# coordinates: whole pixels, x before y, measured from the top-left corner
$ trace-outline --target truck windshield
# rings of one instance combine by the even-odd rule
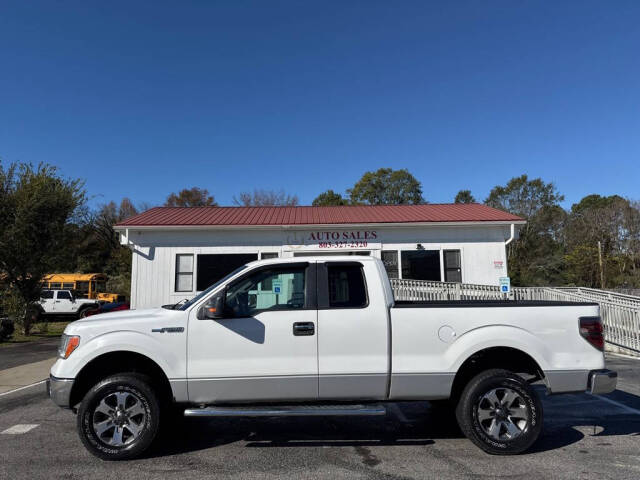
[[[193,298],[177,308],[177,310],[185,310],[205,296],[207,295],[227,280],[241,271],[247,268],[246,264],[236,269],[222,278]]]

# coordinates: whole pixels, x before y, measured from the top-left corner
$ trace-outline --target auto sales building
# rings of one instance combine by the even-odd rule
[[[390,277],[398,278],[497,285],[500,277],[507,276],[506,245],[517,237],[519,227],[526,222],[521,218],[480,204],[427,204],[423,205],[300,207],[157,207],[126,220],[115,227],[120,235],[121,243],[132,249],[131,308],[154,307],[192,297],[240,265],[261,258],[325,255],[372,255],[382,260]]]

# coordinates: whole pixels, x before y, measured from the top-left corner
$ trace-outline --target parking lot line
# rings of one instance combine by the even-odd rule
[[[0,397],[22,390],[45,383],[46,379],[34,383],[11,390],[6,392],[0,393]]]
[[[603,396],[597,395],[591,395],[594,397],[616,406],[621,409],[622,409],[629,413],[637,415],[640,415],[640,410],[635,409],[628,406],[619,402],[615,401]]]
[[[39,426],[39,424],[17,424],[1,432],[0,433],[1,434],[23,434],[28,432]]]

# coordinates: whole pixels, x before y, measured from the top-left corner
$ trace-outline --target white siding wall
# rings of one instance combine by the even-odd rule
[[[303,238],[315,229],[275,230],[187,230],[165,231],[129,231],[129,240],[133,245],[131,307],[136,308],[154,307],[192,297],[196,294],[197,263],[194,256],[194,290],[190,292],[175,292],[175,263],[177,254],[248,253],[277,252],[284,257],[293,256],[295,252],[312,251],[321,254],[329,250],[321,250],[312,242],[302,245],[288,245],[292,238]],[[498,278],[506,275],[507,262],[504,242],[509,236],[509,226],[418,227],[366,228],[377,232],[377,240],[368,242],[367,248],[357,249],[371,251],[372,255],[379,257],[381,250],[415,250],[420,243],[425,250],[461,249],[462,279],[464,283],[498,284]],[[349,228],[331,227],[332,231],[365,230],[362,228]],[[332,249],[330,253],[345,252],[351,250],[347,248],[339,250]],[[497,269],[495,262],[503,267]]]

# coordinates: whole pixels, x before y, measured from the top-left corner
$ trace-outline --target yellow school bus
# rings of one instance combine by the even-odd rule
[[[100,273],[90,273],[86,274],[76,273],[66,273],[64,274],[51,274],[47,275],[43,278],[42,287],[46,289],[59,290],[63,289],[74,290],[79,297],[83,297],[91,299],[99,299],[99,294],[105,292],[106,288],[107,275]]]

